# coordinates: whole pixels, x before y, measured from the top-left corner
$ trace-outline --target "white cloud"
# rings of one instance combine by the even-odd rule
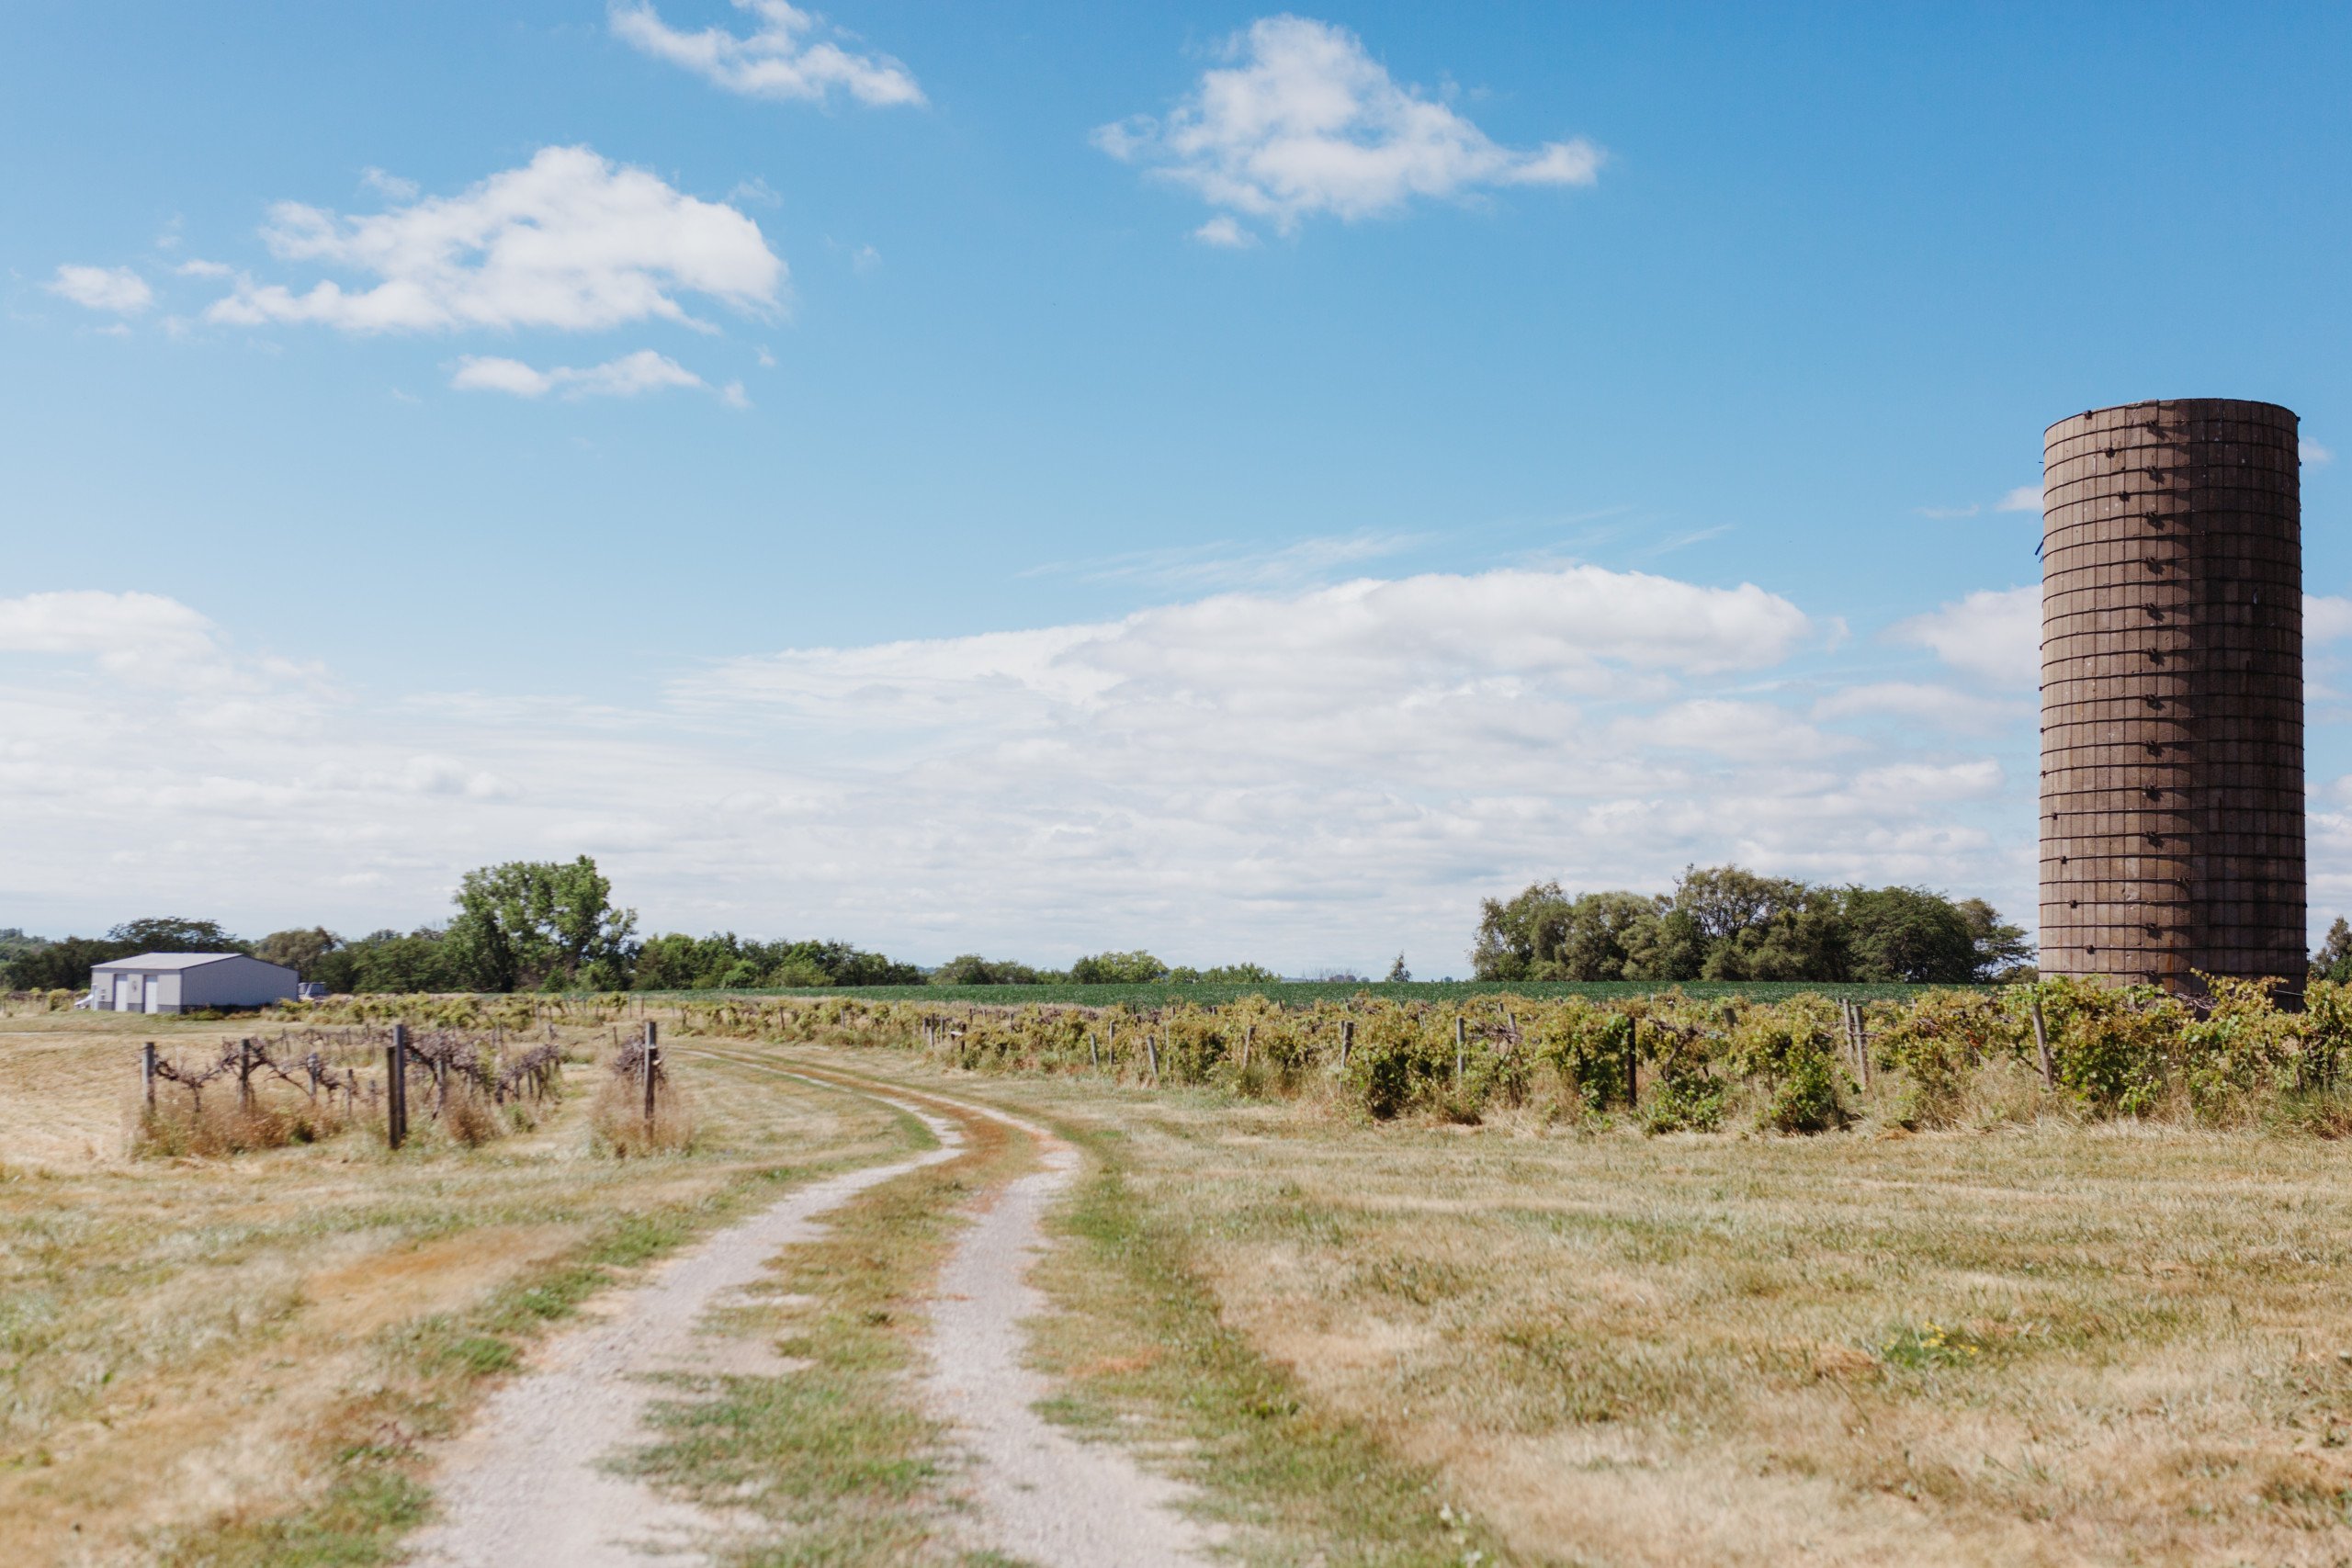
[[[1193,231],[1193,237],[1204,243],[1223,248],[1250,248],[1261,243],[1255,234],[1244,229],[1229,214],[1217,214]]]
[[[1998,761],[1990,758],[1944,764],[1911,761],[1863,771],[1855,778],[1852,787],[1857,795],[1887,797],[1912,802],[1948,801],[1990,798],[1999,794],[2006,782],[2004,771]]]
[[[234,276],[234,269],[226,264],[198,258],[190,258],[172,269],[180,276],[214,279]]]
[[[2307,594],[2303,596],[2302,631],[2305,644],[2330,642],[2352,635],[2352,598]]]
[[[1976,592],[1930,613],[1906,619],[1889,630],[1894,640],[1928,648],[1951,667],[2002,684],[2034,686],[2040,681],[2041,594],[2040,585],[2024,585],[2006,590]]]
[[[227,323],[314,322],[356,333],[524,327],[594,331],[650,318],[693,322],[677,296],[696,292],[755,315],[775,308],[787,273],[753,220],[730,207],[683,195],[649,172],[613,164],[586,147],[548,147],[523,167],[499,173],[454,197],[434,197],[355,219],[291,201],[274,206],[263,238],[280,260],[319,262],[378,277],[373,287],[350,291],[330,279],[300,293],[247,280],[207,310],[207,320]]]
[[[1359,581],[1295,592],[1211,594],[1105,621],[732,658],[693,671],[640,709],[559,695],[370,691],[363,702],[283,661],[246,657],[197,610],[151,594],[75,593],[0,601],[0,815],[13,833],[9,885],[25,919],[62,929],[175,905],[257,931],[319,919],[348,931],[440,918],[459,873],[492,860],[594,853],[652,928],[834,934],[926,960],[976,948],[1060,961],[1080,951],[1147,944],[1177,962],[1250,956],[1286,968],[1409,953],[1417,970],[1460,974],[1479,897],[1556,874],[1577,886],[1664,886],[1683,863],[1728,860],[1822,878],[1928,882],[2029,912],[2032,862],[2006,823],[2030,816],[1996,763],[1889,736],[1824,736],[1803,711],[1753,694],[1815,641],[1821,623],[1776,593],[1585,567]]]
[[[2326,466],[2333,461],[2334,454],[2330,449],[2317,442],[2307,438],[2301,438],[2299,442],[2299,459],[2303,466],[2315,468]]]
[[[883,258],[877,248],[869,243],[862,245],[852,254],[853,269],[861,274],[870,273],[881,265]]]
[[[653,350],[643,350],[590,367],[553,367],[544,372],[516,359],[494,356],[462,355],[449,383],[455,389],[492,390],[535,399],[555,389],[569,397],[628,396],[671,388],[699,388],[707,385],[703,378]]]
[[[396,202],[413,201],[420,193],[421,186],[414,180],[392,175],[379,167],[369,166],[362,171],[360,185],[365,188]]]
[[[837,88],[867,106],[921,105],[925,97],[910,71],[888,56],[851,51],[823,34],[834,32],[818,16],[780,0],[733,0],[755,19],[752,32],[741,36],[715,27],[693,32],[679,31],[664,24],[649,0],[614,0],[608,14],[613,34],[644,53],[686,68],[726,90],[749,96],[825,102]]]
[[[95,655],[104,670],[119,674],[165,671],[178,663],[209,661],[214,653],[214,630],[209,619],[169,597],[139,592],[68,591],[38,593],[0,601],[0,652]]]
[[[2017,487],[2006,492],[1995,507],[2000,513],[2041,513],[2044,509],[2043,491],[2040,483]]]
[[[1702,697],[1673,705],[1651,716],[1623,721],[1613,730],[1618,740],[1677,750],[1698,750],[1738,760],[1801,764],[1815,761],[1829,752],[1851,748],[1855,742],[1823,733],[1789,710],[1773,703]]]
[[[1305,218],[1323,213],[1351,220],[1396,211],[1415,197],[1450,198],[1490,186],[1593,184],[1604,156],[1581,138],[1521,151],[1500,146],[1448,105],[1394,80],[1350,30],[1287,14],[1261,19],[1227,45],[1235,64],[1205,72],[1194,92],[1161,120],[1141,116],[1097,129],[1094,143],[1115,158],[1146,164],[1228,211],[1266,220],[1288,233]]]
[[[1934,730],[1984,733],[2031,718],[2033,709],[2027,704],[1983,696],[1949,686],[1918,682],[1871,682],[1835,692],[1816,702],[1810,716],[1818,722],[1879,716],[1897,718]]]
[[[119,314],[135,314],[149,309],[154,300],[152,287],[135,272],[126,267],[108,268],[71,264],[59,265],[47,288],[52,292],[85,308]]]

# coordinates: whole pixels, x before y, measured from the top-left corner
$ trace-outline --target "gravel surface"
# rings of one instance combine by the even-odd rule
[[[713,1547],[736,1532],[729,1519],[667,1498],[606,1466],[651,1438],[640,1418],[659,1390],[647,1372],[713,1369],[744,1347],[698,1336],[697,1320],[729,1293],[759,1280],[777,1249],[815,1237],[821,1215],[876,1184],[955,1156],[964,1141],[954,1124],[886,1093],[874,1095],[922,1117],[942,1142],[937,1151],[817,1182],[669,1261],[647,1282],[594,1304],[605,1321],[554,1337],[530,1371],[493,1393],[466,1436],[445,1450],[439,1492],[442,1517],[415,1540],[409,1561],[419,1568],[641,1568],[650,1560],[707,1562]],[[1189,1489],[1144,1471],[1119,1449],[1080,1443],[1035,1412],[1050,1385],[1022,1364],[1025,1322],[1046,1307],[1025,1276],[1043,1244],[1041,1216],[1079,1169],[1078,1152],[1046,1130],[984,1106],[946,1102],[1007,1125],[1037,1142],[1042,1168],[1013,1181],[958,1239],[933,1306],[928,1393],[969,1458],[960,1474],[980,1546],[1042,1568],[1138,1568],[1206,1562],[1218,1537],[1178,1511]]]
[[[971,1460],[964,1480],[982,1523],[983,1544],[1014,1558],[1048,1568],[1141,1568],[1206,1562],[1216,1536],[1178,1511],[1190,1489],[1144,1471],[1119,1449],[1081,1443],[1041,1417],[1033,1407],[1052,1391],[1045,1378],[1023,1366],[1023,1320],[1041,1314],[1046,1303],[1025,1277],[1043,1244],[1041,1216],[1079,1169],[1078,1152],[1048,1131],[981,1106],[958,1107],[1010,1125],[1037,1141],[1043,1168],[1015,1180],[965,1234],[942,1276],[932,1318],[933,1371],[927,1382],[939,1414],[953,1421]]]
[[[640,1483],[604,1466],[652,1438],[640,1423],[643,1408],[662,1391],[643,1374],[706,1366],[727,1350],[697,1336],[697,1319],[724,1296],[759,1280],[776,1250],[819,1235],[819,1217],[871,1187],[955,1155],[962,1138],[951,1122],[923,1115],[943,1145],[922,1156],[819,1181],[669,1260],[646,1283],[594,1303],[605,1321],[553,1337],[532,1371],[492,1393],[468,1433],[445,1452],[439,1492],[443,1517],[413,1542],[411,1562],[428,1568],[642,1568],[649,1557],[707,1561],[706,1543],[727,1533],[729,1521],[660,1496]]]

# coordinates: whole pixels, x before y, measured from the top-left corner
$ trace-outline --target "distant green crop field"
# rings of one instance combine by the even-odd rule
[[[852,997],[880,1000],[983,1003],[1005,1006],[1034,1004],[1159,1007],[1186,1003],[1212,1007],[1259,995],[1282,1005],[1299,1007],[1365,994],[1389,999],[1451,1000],[1485,996],[1623,998],[1679,990],[1698,998],[1735,997],[1768,1000],[1811,993],[1852,999],[1903,998],[1932,987],[1901,984],[1849,984],[1787,982],[1563,982],[1530,983],[1443,981],[1436,982],[1288,982],[1270,984],[1235,983],[875,987],[662,994],[683,999],[770,996]]]

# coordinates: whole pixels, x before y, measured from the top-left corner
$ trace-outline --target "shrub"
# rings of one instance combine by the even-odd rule
[[[1840,1097],[1841,1070],[1832,1053],[1823,1044],[1808,1042],[1792,1049],[1784,1058],[1779,1081],[1759,1117],[1759,1127],[1787,1134],[1814,1134],[1843,1128],[1851,1119]]]
[[[662,1152],[687,1153],[694,1147],[698,1127],[691,1105],[674,1086],[665,1085],[658,1095],[655,1116],[649,1122],[643,1114],[643,1090],[636,1077],[615,1075],[606,1079],[593,1106],[590,1116],[593,1145],[598,1152],[622,1158]]]
[[[1720,1127],[1726,1107],[1726,1086],[1701,1071],[1668,1072],[1659,1079],[1643,1108],[1643,1126],[1653,1134],[1679,1131],[1712,1132]]]

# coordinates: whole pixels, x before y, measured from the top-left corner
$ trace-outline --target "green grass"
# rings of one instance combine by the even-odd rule
[[[1218,982],[1084,985],[863,987],[650,993],[666,1002],[786,996],[805,998],[852,997],[876,1000],[983,1003],[1009,1006],[1034,1004],[1159,1007],[1186,1003],[1215,1007],[1254,996],[1295,1008],[1366,994],[1387,999],[1438,1001],[1487,996],[1617,998],[1653,995],[1677,989],[1692,998],[1739,998],[1768,1001],[1808,993],[1854,999],[1904,998],[1935,987],[1893,983],[1739,982],[1487,982],[1479,981],[1349,982],[1299,981],[1262,984]]]

